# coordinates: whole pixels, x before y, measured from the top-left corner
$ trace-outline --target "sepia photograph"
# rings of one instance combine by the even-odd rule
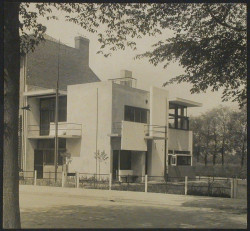
[[[3,9],[4,86],[3,101],[4,126],[2,130],[3,142],[3,202],[2,229],[123,229],[158,229],[247,229],[247,2],[222,3],[153,2],[30,2],[5,0],[2,5]]]

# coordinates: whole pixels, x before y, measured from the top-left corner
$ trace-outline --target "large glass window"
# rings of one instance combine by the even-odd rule
[[[148,112],[150,112],[146,109],[134,107],[125,105],[124,115],[124,119],[125,121],[129,121],[143,123],[147,123],[148,121]]]
[[[131,170],[131,151],[126,151],[122,150],[120,153],[120,169],[123,170]]]
[[[187,107],[179,105],[169,103],[169,128],[181,129],[185,130],[189,130],[189,120],[187,116]]]
[[[55,118],[55,97],[51,98],[45,98],[40,100],[40,111],[43,112],[48,112],[49,114],[49,122],[54,122]],[[59,122],[63,122],[67,121],[67,97],[65,96],[61,96],[59,97],[58,106],[58,120]]]
[[[177,159],[177,165],[191,165],[191,157],[189,156],[178,156]]]
[[[54,154],[55,156],[54,149],[54,139],[50,139],[46,140],[38,140],[37,149],[43,152],[43,156],[44,164],[47,165],[54,165]],[[66,139],[59,138],[58,141],[58,165],[62,165],[63,163],[63,159],[61,155],[59,154],[66,151]]]

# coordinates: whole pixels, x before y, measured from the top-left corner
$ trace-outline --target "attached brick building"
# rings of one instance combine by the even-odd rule
[[[20,108],[27,105],[26,98],[24,92],[36,91],[50,89],[56,89],[56,83],[59,73],[59,89],[65,91],[68,85],[83,84],[81,83],[99,82],[100,80],[89,66],[89,39],[82,37],[75,37],[75,47],[71,47],[61,43],[55,39],[45,34],[45,41],[41,42],[35,49],[34,51],[27,54],[21,58],[20,75]],[[20,130],[19,134],[20,144],[24,135],[25,131],[23,132],[22,125],[27,114],[27,111],[20,109],[19,115],[20,121]],[[23,145],[20,145],[19,152],[19,160],[20,166],[22,169],[21,162],[21,153],[24,149]]]

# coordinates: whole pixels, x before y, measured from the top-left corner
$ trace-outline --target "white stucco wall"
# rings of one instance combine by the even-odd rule
[[[168,93],[169,92],[164,89],[155,87],[151,87],[150,90],[150,125],[153,125],[168,126]],[[154,176],[163,176],[164,174],[164,157],[165,141],[163,140],[152,140],[151,152],[148,153],[149,158],[148,165],[148,174]],[[159,133],[152,131],[150,131],[150,135],[153,136],[163,137],[166,135],[163,133]],[[168,133],[168,128],[167,131]]]
[[[84,173],[96,173],[96,161],[93,154],[96,152],[96,140],[97,118],[97,88],[98,90],[98,125],[97,148],[100,152],[104,151],[108,156],[106,163],[102,162],[101,167],[101,173],[110,174],[110,138],[106,135],[111,133],[112,99],[112,82],[99,82],[97,83],[93,83],[73,85],[68,86],[67,93],[67,123],[78,123],[82,124],[82,138],[77,141],[67,140],[66,144],[68,152],[72,153],[72,161],[69,167],[69,171],[72,172],[76,171]]]
[[[193,141],[192,140],[193,138],[192,131],[188,131],[175,129],[169,129],[169,140],[168,144],[169,148],[167,149],[171,150],[188,151],[192,151],[192,145]]]
[[[28,136],[33,135],[39,135],[40,133],[40,126],[39,128],[40,120],[40,111],[39,106],[40,108],[40,102],[39,98],[28,98],[27,100],[27,104],[29,104],[31,109],[31,111],[27,111],[26,113],[27,117],[27,122],[25,125],[27,130]],[[28,171],[33,171],[34,169],[34,149],[36,148],[37,144],[37,140],[31,139],[29,139],[26,135],[26,138],[25,143],[26,141],[25,148],[25,170]],[[37,131],[29,131],[29,129],[35,130]],[[28,127],[30,126],[28,125],[36,125],[34,126]]]
[[[149,109],[149,92],[142,90],[121,85],[115,84],[113,84],[112,90],[113,94],[112,103],[112,118],[113,122],[120,122],[125,119],[124,118],[124,107],[125,105],[143,108],[145,109]]]
[[[145,130],[146,128],[144,123],[138,123],[126,121],[122,121],[122,125],[121,144],[121,149],[124,150],[143,151],[147,151],[147,142],[145,139]]]

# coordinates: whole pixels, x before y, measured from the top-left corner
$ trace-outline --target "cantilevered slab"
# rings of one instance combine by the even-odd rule
[[[28,136],[28,139],[54,139],[55,137],[56,136],[42,135],[41,136],[39,135],[35,136]],[[79,135],[58,135],[58,138],[64,138],[71,139],[75,139],[77,138],[78,139],[82,137]]]
[[[24,96],[35,97],[50,96],[52,96],[56,94],[56,90],[54,89],[46,89],[44,90],[39,90],[24,92],[23,94]],[[59,94],[62,95],[67,95],[67,92],[65,91],[59,90]]]
[[[181,98],[175,97],[177,98],[171,99],[169,99],[169,103],[177,104],[182,106],[191,107],[202,107],[202,103],[200,103],[193,101]]]

